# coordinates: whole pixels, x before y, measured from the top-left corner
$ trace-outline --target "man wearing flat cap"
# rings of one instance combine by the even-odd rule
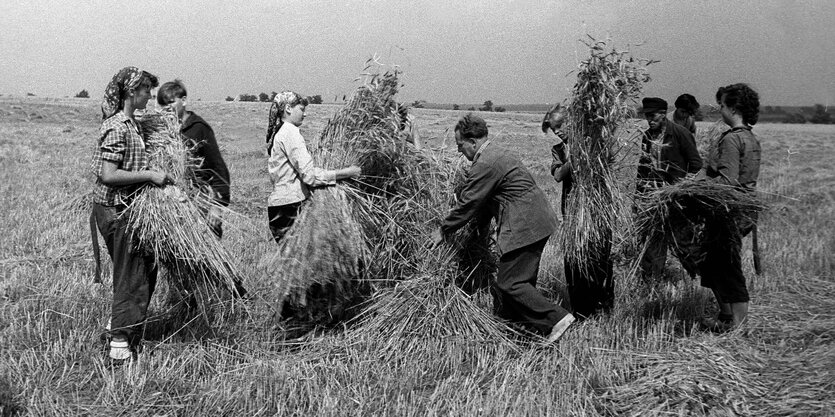
[[[638,170],[637,193],[645,193],[668,184],[672,184],[681,180],[689,173],[696,173],[702,168],[702,161],[697,150],[694,137],[686,128],[667,120],[668,103],[664,100],[656,97],[647,97],[642,100],[643,112],[649,126],[642,138],[642,153]],[[648,241],[641,262],[641,273],[643,278],[657,278],[663,274],[668,243],[663,233],[657,233],[647,237]]]

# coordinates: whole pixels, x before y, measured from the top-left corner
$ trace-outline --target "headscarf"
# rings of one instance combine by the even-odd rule
[[[140,84],[144,77],[148,77],[152,83],[152,87],[156,86],[156,77],[149,73],[141,70],[135,67],[125,67],[115,74],[105,89],[104,97],[101,106],[103,120],[107,119],[120,111],[124,105],[124,96],[128,90],[137,88]]]
[[[308,105],[308,99],[292,91],[284,91],[275,95],[272,103],[268,120],[268,128],[266,138],[268,156],[271,155],[272,148],[275,134],[283,124],[281,117],[286,109],[295,106],[299,104]]]

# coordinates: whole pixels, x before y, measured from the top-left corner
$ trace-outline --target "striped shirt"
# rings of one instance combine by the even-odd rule
[[[101,126],[98,144],[93,154],[91,169],[96,178],[94,189],[93,202],[106,206],[128,205],[132,196],[143,184],[135,184],[124,186],[109,186],[100,181],[105,160],[116,164],[118,169],[126,171],[139,171],[148,169],[148,159],[145,144],[141,134],[141,127],[128,117],[123,111],[120,111],[104,121]]]

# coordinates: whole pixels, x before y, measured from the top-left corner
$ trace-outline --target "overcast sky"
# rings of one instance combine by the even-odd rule
[[[663,96],[672,102],[679,93],[692,92],[701,103],[710,103],[718,86],[747,81],[758,91],[764,104],[783,105],[835,104],[835,0],[788,1],[684,0],[456,1],[389,0],[345,1],[151,1],[147,2],[0,0],[0,95],[33,93],[39,96],[72,96],[83,88],[98,100],[111,76],[122,66],[134,65],[158,75],[162,82],[180,77],[189,88],[189,99],[218,100],[239,94],[292,90],[308,95],[321,94],[327,102],[350,91],[366,60],[376,54],[383,63],[399,65],[404,72],[400,100],[471,104],[492,100],[495,104],[550,103],[564,99],[574,80],[570,73],[589,52],[579,41],[587,35],[611,39],[618,48],[629,48],[635,56],[662,61],[649,67],[653,80],[644,88],[647,95]]]

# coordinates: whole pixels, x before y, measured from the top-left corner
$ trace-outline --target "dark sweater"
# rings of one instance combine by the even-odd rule
[[[215,193],[216,201],[225,206],[230,203],[230,177],[229,172],[220,152],[213,130],[204,119],[194,113],[189,111],[186,119],[181,128],[183,135],[190,141],[188,145],[193,146],[194,156],[203,160],[195,174],[199,180],[209,185]]]

